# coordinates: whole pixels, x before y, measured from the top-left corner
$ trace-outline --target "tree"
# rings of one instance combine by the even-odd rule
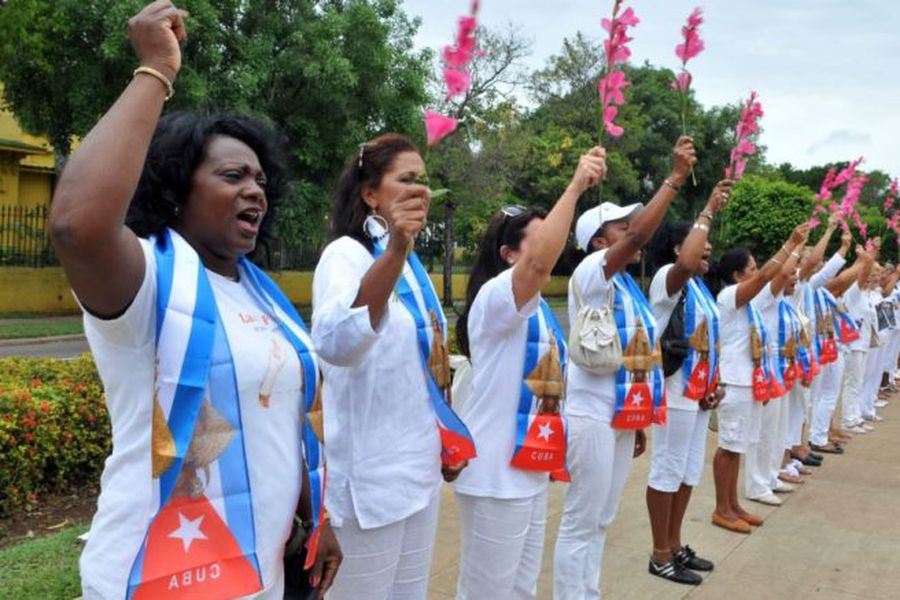
[[[760,263],[773,255],[789,236],[792,230],[811,216],[813,207],[813,192],[808,188],[783,181],[774,181],[751,175],[743,178],[734,188],[731,199],[721,212],[717,225],[714,246],[718,253],[735,246],[741,245],[749,247]]]
[[[421,128],[420,109],[425,102],[430,53],[413,50],[413,37],[419,24],[402,13],[396,0],[182,0],[177,4],[190,12],[183,67],[176,83],[176,94],[165,110],[215,110],[249,112],[265,118],[284,132],[289,143],[290,165],[295,176],[292,201],[284,208],[280,224],[282,241],[292,253],[312,258],[323,239],[331,187],[346,157],[363,141],[387,130],[418,134]],[[71,137],[85,134],[121,92],[136,64],[126,38],[124,23],[144,5],[143,0],[10,0],[0,15],[0,78],[5,84],[5,99],[28,132],[49,137],[62,161],[69,154]]]

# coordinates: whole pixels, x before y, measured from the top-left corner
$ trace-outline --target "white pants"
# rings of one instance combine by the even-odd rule
[[[876,348],[869,351],[853,350],[849,352],[845,360],[843,381],[841,390],[842,418],[843,427],[848,428],[859,424],[862,419],[862,412],[861,408],[863,391],[862,387],[863,377],[867,361],[867,355],[871,353],[874,357]]]
[[[546,521],[547,489],[532,497],[520,499],[500,499],[456,494],[462,529],[461,559],[456,599],[461,600],[488,598],[536,599],[538,578],[540,573]]]
[[[421,600],[427,597],[430,570],[439,510],[439,494],[436,494],[428,506],[401,521],[373,529],[361,529],[356,519],[345,519],[341,527],[333,527],[343,553],[343,560],[333,586],[328,593],[329,600],[376,600],[399,599]]]
[[[885,364],[884,355],[889,353],[890,348],[884,346],[870,349],[867,354],[863,370],[863,374],[861,386],[859,409],[859,418],[866,416],[874,416],[875,412],[874,402],[876,401],[880,386],[883,370],[883,365]]]
[[[809,402],[810,394],[810,388],[804,386],[798,381],[794,386],[789,395],[787,400],[788,404],[788,411],[787,426],[785,430],[786,434],[783,441],[784,448],[789,449],[795,446],[801,445],[803,428],[807,413],[807,406]]]
[[[835,409],[840,390],[844,361],[844,352],[840,351],[838,355],[838,359],[834,362],[825,366],[820,374],[821,384],[821,390],[819,394],[818,402],[814,401],[814,408],[810,434],[810,443],[820,446],[827,445],[831,418]]]
[[[790,425],[791,401],[793,393],[793,389],[786,395],[781,397],[778,401],[778,405],[777,409],[778,413],[776,436],[772,443],[770,454],[769,475],[770,473],[770,486],[774,489],[778,484],[778,476],[781,470],[784,457],[784,451],[786,448],[785,441],[788,437],[788,432]],[[795,383],[794,388],[800,387],[800,383]]]
[[[782,453],[779,421],[782,407],[785,403],[785,397],[770,400],[767,404],[755,402],[761,411],[760,432],[758,441],[751,440],[747,449],[744,476],[745,496],[751,499],[758,498],[772,493],[771,476],[772,455],[776,450]]]
[[[648,480],[648,486],[655,490],[670,493],[677,492],[682,484],[694,487],[699,484],[703,469],[706,445],[706,435],[711,411],[695,411],[669,408],[667,412],[667,423],[663,426],[655,425],[651,426],[651,462]]]
[[[569,433],[567,459],[572,482],[567,487],[554,557],[554,599],[559,600],[600,599],[600,581],[606,533],[616,514],[619,502],[633,459],[635,432],[612,429],[608,422],[585,417],[569,416]]]

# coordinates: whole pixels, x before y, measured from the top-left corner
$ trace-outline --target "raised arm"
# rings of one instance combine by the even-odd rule
[[[607,279],[624,269],[635,254],[647,243],[661,223],[671,203],[686,180],[697,161],[692,138],[683,135],[677,140],[674,150],[672,173],[665,180],[651,200],[637,216],[630,222],[627,233],[622,239],[610,247],[605,256],[604,274]]]
[[[714,188],[703,211],[699,215],[691,231],[682,243],[681,248],[675,263],[666,275],[666,291],[670,297],[681,291],[687,282],[699,268],[705,252],[711,226],[715,215],[726,203],[730,195],[734,182],[730,180],[722,180]]]
[[[852,242],[852,234],[848,231],[841,235],[841,244],[838,251],[829,259],[821,269],[810,277],[809,282],[813,289],[817,289],[826,285],[831,279],[835,277],[846,264],[846,256]]]
[[[536,230],[530,235],[519,259],[514,265],[512,275],[513,291],[517,308],[520,309],[531,300],[550,279],[552,270],[565,247],[575,212],[577,201],[584,191],[593,186],[605,176],[606,169],[604,148],[595,147],[587,154],[582,156],[570,183],[547,216]]]
[[[890,268],[890,270],[883,281],[881,293],[884,297],[888,297],[894,292],[897,282],[900,281],[900,264],[895,268]]]
[[[791,276],[796,270],[801,257],[801,252],[808,237],[808,231],[807,229],[806,236],[803,240],[795,249],[791,251],[789,256],[780,270],[777,272],[770,285],[773,296],[779,296],[790,280]]]
[[[857,245],[856,249],[857,257],[853,265],[828,282],[825,287],[835,296],[842,296],[856,281],[861,287],[866,282],[875,258],[861,246]]]
[[[835,213],[829,217],[826,229],[819,241],[811,249],[807,260],[802,262],[799,280],[808,281],[813,274],[815,267],[823,261],[827,247],[838,224],[838,215]]]
[[[740,308],[750,302],[779,272],[794,251],[803,244],[809,232],[808,223],[803,223],[795,228],[789,238],[773,257],[754,273],[752,277],[738,284],[735,299],[736,307]]]
[[[126,213],[140,177],[148,148],[168,92],[168,86],[153,74],[142,73],[135,76],[115,103],[87,135],[69,160],[56,188],[50,216],[50,228],[52,241],[73,289],[84,307],[99,316],[114,316],[124,311],[134,298],[142,282],[145,268],[143,254],[136,237],[125,225]],[[141,66],[151,69],[170,82],[174,81],[181,66],[180,42],[186,39],[184,20],[188,14],[167,1],[158,1],[148,5],[128,22],[128,35]]]

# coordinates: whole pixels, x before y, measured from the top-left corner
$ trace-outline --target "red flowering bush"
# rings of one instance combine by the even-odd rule
[[[86,355],[67,361],[53,359],[15,358],[0,360],[0,516],[14,509],[34,504],[42,493],[63,492],[97,479],[110,449],[110,429],[100,380],[91,357]]]

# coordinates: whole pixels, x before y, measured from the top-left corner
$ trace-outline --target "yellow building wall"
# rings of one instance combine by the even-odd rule
[[[32,207],[50,204],[52,193],[52,186],[53,176],[52,172],[37,171],[33,170],[20,168],[19,177],[18,205],[23,206]]]
[[[0,151],[0,204],[9,205],[14,205],[18,204],[19,190],[19,174],[18,155],[11,153]]]
[[[61,268],[46,268],[0,267],[0,313],[27,312],[52,314],[57,313],[77,313],[79,309],[73,298],[68,282]],[[279,286],[295,305],[311,305],[312,271],[284,271],[270,274]],[[568,277],[554,277],[543,292],[546,297],[564,297],[566,293]],[[467,275],[461,274],[453,274],[453,298],[458,301],[464,300]],[[442,292],[442,276],[432,274],[431,278],[440,296]]]

